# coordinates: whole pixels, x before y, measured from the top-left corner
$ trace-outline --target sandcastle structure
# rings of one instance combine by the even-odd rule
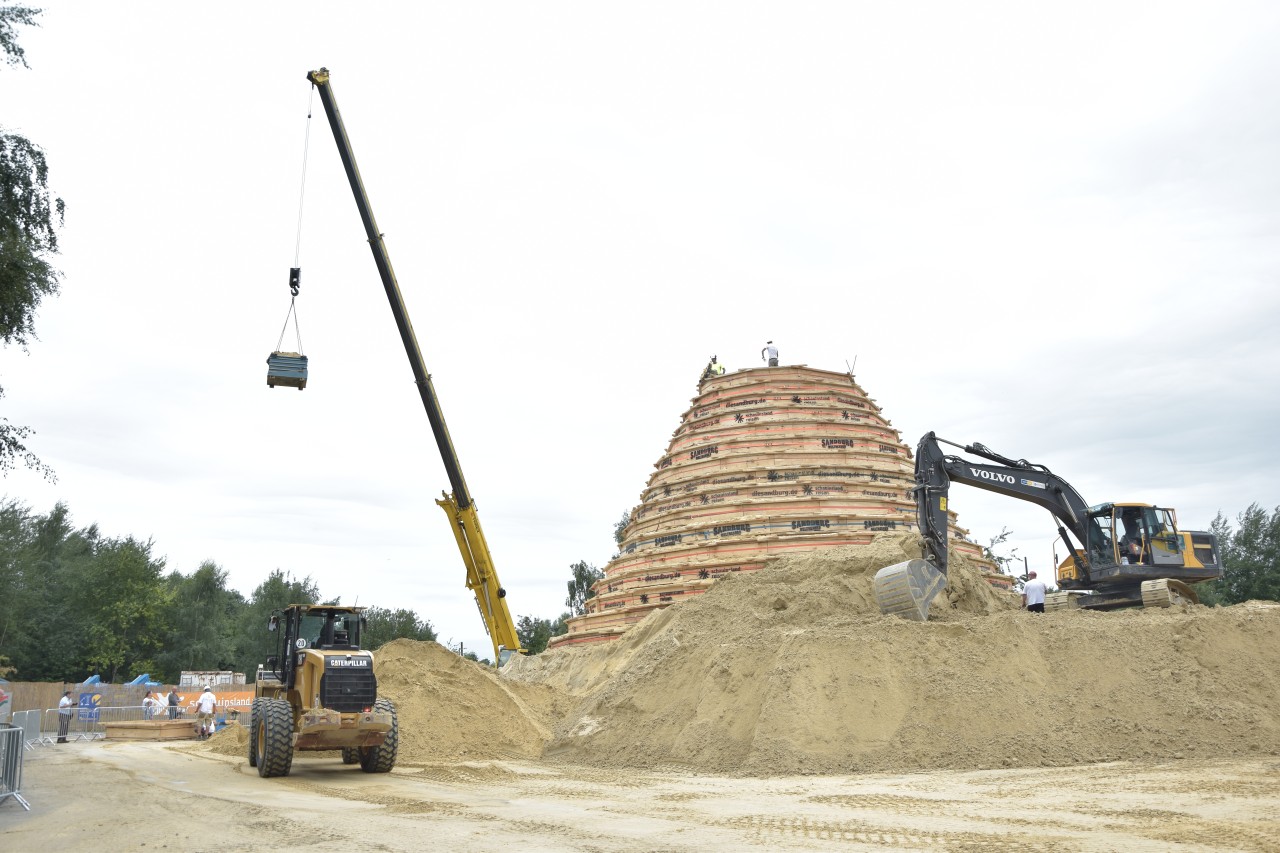
[[[799,365],[748,369],[704,379],[630,515],[618,553],[607,565],[584,614],[570,619],[567,633],[552,640],[555,646],[614,640],[654,610],[700,594],[725,573],[758,571],[771,558],[836,546],[867,545],[878,530],[916,530],[913,456],[909,447],[852,375]],[[1001,574],[950,515],[952,545],[978,566],[990,583],[1007,587],[1013,579]]]

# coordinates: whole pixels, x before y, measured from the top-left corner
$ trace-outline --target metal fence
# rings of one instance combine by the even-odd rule
[[[149,717],[144,706],[105,707],[91,707],[73,706],[65,715],[58,708],[17,712],[12,715],[13,725],[22,730],[22,744],[27,749],[63,741],[70,742],[105,738],[105,723],[168,719],[167,708]],[[180,715],[178,719],[185,719],[186,715]]]
[[[22,774],[24,753],[24,730],[9,723],[0,724],[0,805],[11,796],[26,809],[30,811],[30,805],[21,795]]]

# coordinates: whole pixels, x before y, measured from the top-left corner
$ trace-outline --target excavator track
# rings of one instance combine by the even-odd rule
[[[1045,612],[1052,612],[1062,610],[1079,609],[1079,593],[1075,593],[1064,591],[1060,591],[1046,594],[1044,603],[1045,607]]]
[[[1159,579],[1142,582],[1141,587],[1142,604],[1144,608],[1156,607],[1165,608],[1177,605],[1192,604],[1198,604],[1198,597],[1189,585],[1173,579]]]

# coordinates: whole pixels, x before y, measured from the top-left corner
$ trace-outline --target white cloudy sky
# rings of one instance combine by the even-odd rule
[[[1182,527],[1206,527],[1217,512],[1280,504],[1277,381],[1280,376],[1280,6],[1267,3],[336,3],[112,4],[58,0],[21,39],[32,70],[0,68],[0,122],[46,148],[54,188],[67,201],[62,294],[41,308],[33,347],[0,353],[4,417],[38,430],[28,445],[58,472],[56,486],[16,471],[2,489],[42,513],[65,500],[77,525],[146,538],[183,573],[213,558],[246,595],[273,568],[314,577],[326,597],[419,611],[450,641],[489,651],[445,517],[432,501],[448,485],[318,100],[315,104],[301,243],[303,344],[312,366],[306,391],[265,387],[265,366],[288,309],[311,70],[327,65],[377,217],[515,615],[558,616],[572,561],[607,562],[614,520],[635,503],[713,352],[731,369],[757,366],[765,338],[779,342],[784,362],[840,370],[857,356],[857,377],[912,446],[926,430],[1050,466],[1092,502],[1138,499],[1177,507]],[[983,543],[1005,526],[1033,567],[1049,565],[1054,528],[1043,510],[961,487],[952,496],[961,520]]]

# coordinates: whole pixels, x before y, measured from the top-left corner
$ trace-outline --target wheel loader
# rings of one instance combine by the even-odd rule
[[[365,622],[363,608],[296,604],[272,613],[267,629],[277,634],[277,652],[258,668],[249,726],[248,761],[262,777],[288,776],[295,751],[341,751],[343,764],[359,764],[363,771],[373,773],[389,772],[395,764],[398,742],[398,727],[395,707],[388,699],[378,698],[372,653],[361,649],[360,641]]]

